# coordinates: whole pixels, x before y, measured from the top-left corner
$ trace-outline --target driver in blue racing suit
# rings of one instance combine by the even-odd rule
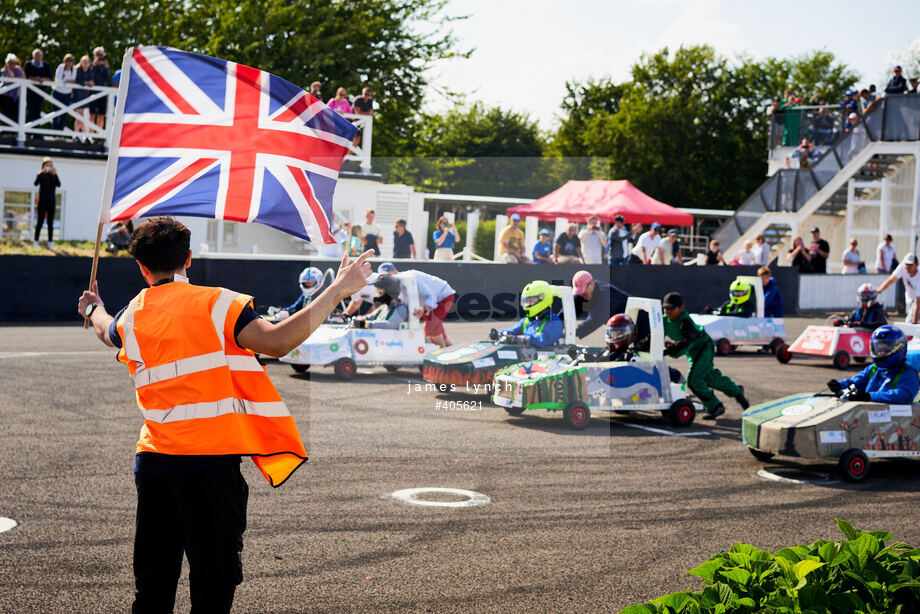
[[[868,401],[892,404],[911,404],[920,389],[920,378],[915,370],[906,363],[907,349],[907,339],[904,333],[895,326],[885,325],[874,330],[870,340],[870,353],[873,359],[873,363],[851,378],[840,380],[831,379],[827,384],[828,388],[838,396],[844,394],[851,385],[855,387],[855,392],[847,395],[847,399],[853,401]]]
[[[541,348],[553,346],[563,337],[563,327],[561,319],[551,310],[554,296],[550,284],[545,281],[537,280],[526,285],[521,294],[521,303],[524,310],[527,315],[513,327],[499,331],[493,329],[490,333],[490,339],[504,343],[522,345],[529,345]]]
[[[324,284],[324,274],[316,267],[306,267],[300,274],[298,280],[298,284],[302,294],[296,298],[292,304],[282,309],[288,312],[289,315],[293,315],[300,310],[305,307],[322,292]]]

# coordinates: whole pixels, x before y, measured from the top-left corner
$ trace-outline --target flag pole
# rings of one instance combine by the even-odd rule
[[[114,190],[114,186],[125,103],[133,58],[134,47],[130,47],[126,51],[123,58],[122,68],[111,132],[103,194],[101,201],[93,260],[88,290],[92,291],[96,280],[100,255],[101,237],[104,225],[109,221]],[[90,319],[84,315],[84,330],[89,327]]]

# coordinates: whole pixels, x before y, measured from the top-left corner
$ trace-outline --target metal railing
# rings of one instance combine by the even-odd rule
[[[8,117],[0,113],[0,147],[25,147],[37,139],[47,137],[72,141],[67,150],[99,153],[101,149],[107,151],[110,145],[111,128],[114,117],[117,88],[104,86],[79,87],[75,85],[71,86],[72,91],[84,92],[86,97],[68,104],[54,98],[51,94],[52,83],[39,84],[29,79],[1,77],[0,82],[0,95],[6,95],[17,99],[16,117]],[[360,130],[357,142],[350,145],[346,160],[359,163],[362,173],[371,173],[373,126],[373,115],[342,114]],[[106,109],[104,125],[99,126],[90,121],[89,104],[105,99]],[[27,101],[30,95],[41,99],[41,111],[39,118],[27,121]],[[53,128],[53,122],[58,117],[73,118],[74,127],[65,124],[63,128]],[[73,128],[81,124],[86,129],[80,132]],[[41,147],[47,147],[50,143],[42,142]]]
[[[832,144],[838,137],[843,130],[846,117],[843,109],[838,106],[827,105],[819,106],[802,106],[792,107],[775,112],[770,115],[770,130],[768,147],[771,153],[771,160],[773,150],[782,147],[797,147],[801,142],[803,138],[808,138],[817,146],[827,146]]]
[[[870,143],[878,141],[920,141],[920,96],[908,94],[886,96],[874,111],[859,118],[859,123],[851,130],[838,135],[833,144],[816,163],[809,167],[797,169],[781,169],[762,183],[737,210],[734,216],[726,221],[712,236],[726,246],[731,245],[747,231],[765,212],[795,212],[802,206]]]

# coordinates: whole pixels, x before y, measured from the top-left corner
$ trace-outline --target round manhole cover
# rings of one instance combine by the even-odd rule
[[[799,484],[805,484],[824,485],[836,483],[840,480],[832,475],[824,473],[794,468],[776,467],[770,467],[759,470],[756,475],[763,479],[779,482]]]
[[[446,507],[457,508],[482,506],[491,502],[491,498],[484,494],[468,490],[450,488],[430,487],[423,488],[411,488],[399,490],[382,497],[409,504],[432,507]]]
[[[18,523],[14,520],[9,518],[4,517],[0,517],[0,533],[8,531],[17,526]]]

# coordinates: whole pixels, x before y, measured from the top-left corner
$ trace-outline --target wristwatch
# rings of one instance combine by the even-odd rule
[[[90,319],[94,312],[100,305],[101,304],[93,303],[86,306],[85,311],[85,316]]]

